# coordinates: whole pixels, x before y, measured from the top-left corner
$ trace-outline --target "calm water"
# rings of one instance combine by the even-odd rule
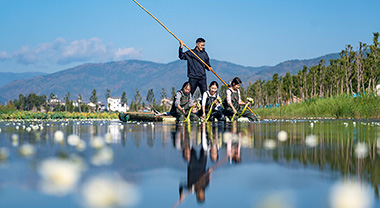
[[[359,204],[359,207],[380,207],[379,196],[380,172],[380,145],[376,138],[380,136],[380,128],[378,122],[346,121],[266,121],[258,123],[220,124],[216,123],[204,125],[200,124],[182,125],[155,123],[123,123],[105,121],[52,121],[46,122],[30,121],[0,122],[0,207],[173,207],[336,207],[340,203]]]

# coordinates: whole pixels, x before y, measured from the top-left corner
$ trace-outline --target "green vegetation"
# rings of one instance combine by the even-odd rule
[[[40,112],[24,111],[18,111],[14,109],[12,110],[8,109],[8,107],[0,106],[0,120],[19,119],[118,119],[118,113],[114,112],[115,113],[109,113],[105,112],[101,113],[87,113],[81,112],[83,113],[75,112],[72,113],[68,112],[52,112],[44,113]]]
[[[298,103],[289,104],[285,104],[279,107],[267,108],[262,108],[254,109],[255,112],[259,114],[263,118],[311,118],[309,117],[318,118],[323,118],[356,119],[376,119],[380,118],[380,97],[372,94],[362,94],[356,97],[344,95],[334,97],[311,99]]]
[[[351,45],[347,45],[344,50],[340,53],[340,58],[335,60],[329,59],[330,64],[326,64],[322,58],[318,65],[309,67],[305,66],[293,75],[288,73],[283,77],[278,75],[277,73],[273,75],[272,80],[258,80],[254,83],[250,83],[246,91],[246,95],[255,99],[257,107],[274,104],[275,105],[286,103],[290,104],[296,102],[319,98],[327,98],[327,100],[315,102],[324,106],[324,102],[333,103],[340,106],[351,106],[344,110],[353,111],[354,116],[360,115],[363,116],[367,115],[372,117],[372,114],[366,114],[367,105],[363,106],[361,110],[356,109],[359,104],[335,103],[340,100],[343,102],[352,102],[348,99],[343,99],[344,95],[363,94],[363,93],[370,94],[376,92],[376,85],[378,84],[380,75],[380,54],[379,33],[374,33],[373,44],[369,45],[361,42],[355,51]],[[320,106],[312,109],[317,111],[319,116],[325,114],[324,107]],[[307,114],[311,111],[307,106],[302,110],[292,110],[300,112],[299,116]],[[349,112],[341,114],[350,117]],[[334,97],[340,97],[335,100]]]

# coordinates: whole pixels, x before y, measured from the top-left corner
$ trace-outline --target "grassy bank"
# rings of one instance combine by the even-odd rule
[[[261,118],[298,118],[315,117],[313,118],[323,117],[345,119],[376,119],[380,118],[380,97],[371,95],[360,95],[357,97],[343,95],[338,97],[333,97],[320,99],[320,98],[308,100],[300,103],[296,103],[289,105],[284,105],[280,107],[270,108],[262,108],[254,109],[254,112],[261,116]]]
[[[110,113],[106,112],[98,113],[87,113],[81,112],[83,113],[75,112],[52,112],[44,113],[40,112],[22,111],[14,111],[12,112],[0,112],[0,120],[19,119],[118,119],[118,113],[113,113],[115,112]]]

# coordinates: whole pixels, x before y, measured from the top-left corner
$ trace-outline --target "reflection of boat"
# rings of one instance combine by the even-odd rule
[[[125,113],[121,112],[123,113],[119,113],[119,120],[124,122],[131,121],[150,122],[175,122],[175,117],[164,115],[155,115],[154,113],[148,112],[131,112]]]

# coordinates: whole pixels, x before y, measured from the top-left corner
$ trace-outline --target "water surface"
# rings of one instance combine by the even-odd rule
[[[378,137],[380,133],[379,123],[372,121],[310,120],[267,121],[256,123],[228,123],[198,124],[128,123],[124,124],[117,121],[98,120],[96,121],[24,121],[0,122],[0,145],[3,156],[0,165],[0,207],[93,207],[97,203],[114,207],[274,207],[334,207],[334,201],[343,199],[352,192],[358,198],[349,199],[369,207],[380,207],[379,198],[380,169]],[[45,165],[50,160],[75,164],[74,179],[70,178],[70,167],[64,175],[49,172],[63,166]],[[110,186],[116,193],[99,184],[95,186],[87,186],[92,182],[103,180],[116,182]],[[78,146],[76,139],[67,139],[71,135],[77,135],[86,147]],[[113,196],[102,202],[87,197],[98,196]],[[288,138],[278,138],[279,131],[285,131]],[[61,141],[59,135],[55,134],[58,130],[64,133]],[[32,148],[35,153],[28,153],[24,147]],[[123,195],[118,198],[117,193]],[[91,187],[90,191],[85,187]]]

